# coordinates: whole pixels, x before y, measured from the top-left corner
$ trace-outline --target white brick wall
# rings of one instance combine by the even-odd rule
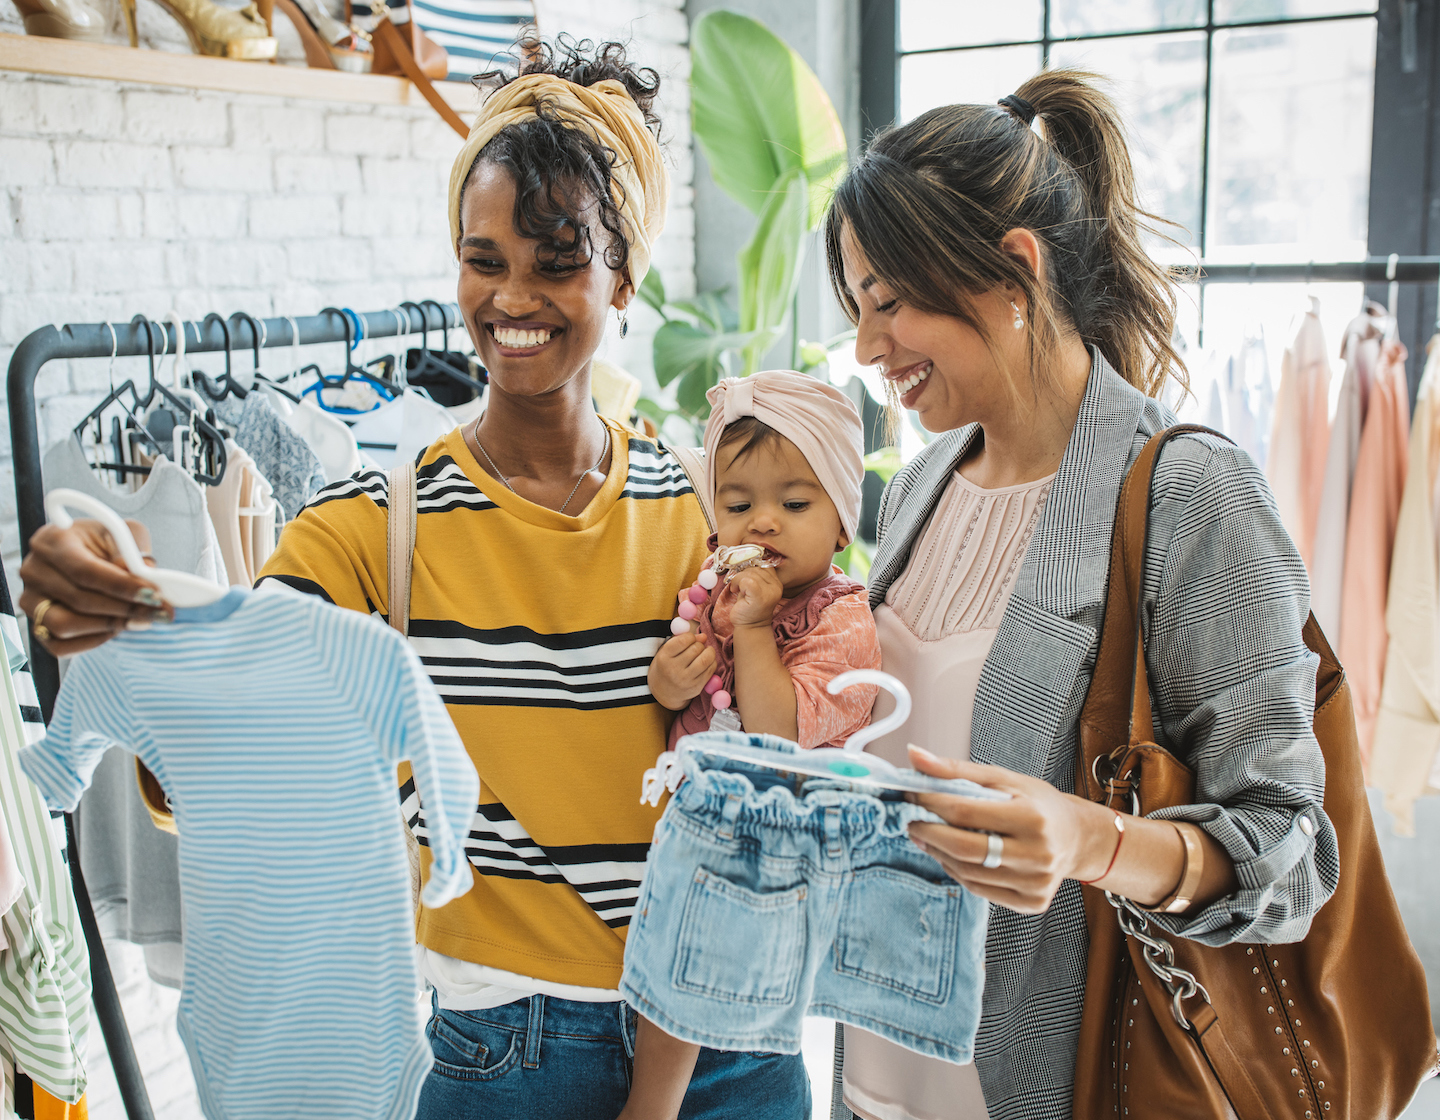
[[[453,299],[455,268],[446,245],[445,190],[457,139],[428,108],[401,109],[37,76],[0,70],[0,370],[24,335],[48,323],[127,321],[139,311],[158,318],[171,308],[197,320],[206,313],[311,314],[328,305],[378,310],[406,299]],[[670,215],[655,260],[672,295],[693,294],[694,263],[686,21],[681,0],[537,0],[542,31],[628,42],[634,59],[659,71],[665,81],[661,108],[673,183]],[[134,947],[120,945],[112,952],[131,1029],[159,1120],[199,1120],[193,1085],[173,1024],[176,995],[149,983]],[[100,360],[49,363],[36,382],[42,443],[47,445],[76,422],[108,387],[108,362]],[[0,552],[14,589],[19,558],[7,412],[0,408]],[[648,379],[650,341],[658,319],[637,301],[625,343],[612,332],[603,354]],[[91,1043],[96,1065],[90,1111],[95,1120],[119,1120],[123,1115],[97,1027]],[[189,49],[175,27],[147,0],[141,0],[141,24],[144,41],[164,49]],[[19,32],[19,21],[9,0],[0,0],[0,31]],[[121,359],[116,376],[144,376],[144,360]],[[303,356],[330,367],[340,356],[332,345]],[[273,351],[275,369],[288,360],[289,351]],[[283,55],[296,49],[280,28]],[[202,356],[195,364],[215,369],[215,356]]]

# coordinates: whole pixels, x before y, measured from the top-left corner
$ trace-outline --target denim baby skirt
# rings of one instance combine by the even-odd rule
[[[718,1050],[800,1052],[804,1015],[832,1018],[870,1031],[916,1052],[956,1063],[970,1062],[980,1014],[988,904],[948,877],[937,862],[910,843],[905,829],[911,821],[940,819],[888,792],[879,796],[831,779],[807,778],[740,762],[681,756],[686,779],[669,802],[655,833],[627,942],[620,992],[637,1011],[675,1037]],[[736,735],[735,741],[788,753],[799,749],[782,738]]]

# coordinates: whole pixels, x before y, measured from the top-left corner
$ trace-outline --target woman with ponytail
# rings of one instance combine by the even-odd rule
[[[892,481],[882,501],[870,592],[887,668],[911,687],[916,711],[900,735],[871,748],[937,776],[967,778],[1013,795],[1002,804],[931,795],[919,799],[947,823],[913,825],[912,837],[960,883],[991,902],[983,1012],[972,1066],[954,1066],[913,1055],[863,1031],[846,1028],[845,1099],[859,1115],[876,1120],[1063,1120],[1071,1115],[1088,946],[1080,883],[1090,883],[1155,911],[1152,922],[1168,935],[1214,944],[1298,941],[1339,880],[1335,833],[1323,811],[1324,763],[1311,729],[1317,661],[1301,639],[1310,597],[1304,568],[1281,523],[1262,474],[1242,450],[1209,435],[1182,435],[1168,444],[1155,473],[1141,607],[1157,738],[1196,772],[1195,803],[1140,818],[1074,796],[1079,718],[1097,658],[1118,493],[1127,468],[1151,436],[1176,422],[1155,397],[1167,378],[1185,379],[1172,339],[1176,295],[1141,241],[1153,219],[1141,209],[1118,112],[1088,74],[1059,70],[1040,73],[995,106],[944,106],[878,135],[836,192],[826,231],[832,284],[857,327],[857,359],[880,367],[896,399],[938,437]]]

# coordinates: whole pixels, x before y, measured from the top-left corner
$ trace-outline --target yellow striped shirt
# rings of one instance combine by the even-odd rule
[[[708,528],[686,475],[673,454],[613,422],[612,469],[598,494],[578,516],[565,516],[516,495],[477,466],[458,429],[424,451],[417,465],[417,526],[409,635],[467,746],[483,785],[467,848],[476,888],[439,910],[420,913],[417,939],[439,953],[551,982],[605,988],[619,984],[623,947],[658,810],[639,804],[640,776],[663,748],[671,714],[654,701],[647,687],[647,665],[668,635],[678,589],[699,573]],[[288,528],[262,573],[351,609],[387,613],[386,476],[373,470],[327,486]],[[401,797],[428,866],[423,808],[403,767]]]

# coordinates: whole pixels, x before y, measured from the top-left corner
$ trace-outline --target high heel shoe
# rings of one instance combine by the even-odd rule
[[[96,42],[103,41],[109,21],[100,11],[85,0],[13,0],[21,15],[26,33],[30,35]]]
[[[283,14],[291,21],[300,37],[308,66],[312,68],[337,69],[354,73],[367,73],[371,72],[373,56],[368,45],[353,28],[334,18],[315,0],[275,0]]]
[[[267,61],[276,58],[277,42],[269,32],[266,18],[254,1],[241,10],[222,9],[209,0],[157,0],[185,30],[195,53],[239,60]],[[139,46],[135,13],[136,0],[121,0],[132,46]]]

